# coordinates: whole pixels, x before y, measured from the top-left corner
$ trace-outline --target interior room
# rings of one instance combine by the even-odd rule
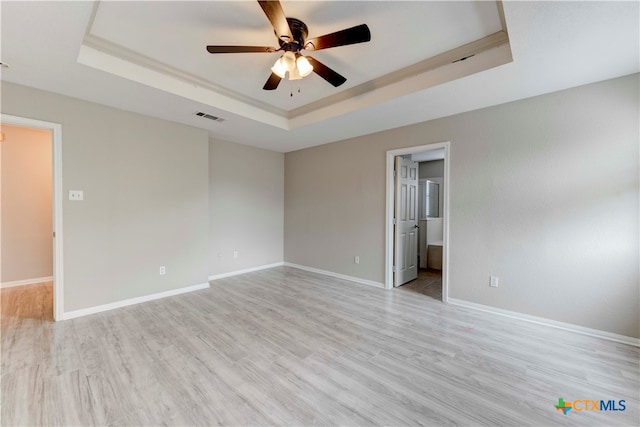
[[[84,1],[0,2],[1,307],[0,424],[9,425],[637,425],[640,416],[640,2],[506,1],[162,1],[124,2]]]

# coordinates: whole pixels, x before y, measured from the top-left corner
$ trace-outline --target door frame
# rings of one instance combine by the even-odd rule
[[[53,242],[53,317],[55,321],[63,320],[64,308],[63,234],[63,202],[62,169],[62,128],[61,124],[5,114],[0,114],[0,122],[7,124],[32,128],[50,130],[52,133],[53,193],[53,228],[55,235]]]
[[[443,202],[444,206],[443,227],[443,258],[442,281],[442,302],[448,302],[449,274],[449,222],[450,215],[449,202],[450,182],[449,178],[450,160],[450,141],[444,141],[425,145],[396,149],[387,151],[386,156],[386,208],[385,231],[385,289],[393,289],[394,280],[393,276],[394,248],[394,228],[393,223],[395,198],[394,171],[395,157],[410,154],[440,149],[444,149],[444,187]]]

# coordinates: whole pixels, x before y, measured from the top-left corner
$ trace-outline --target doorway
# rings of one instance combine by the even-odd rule
[[[5,130],[21,129],[26,132],[32,131],[32,135],[46,135],[50,144],[49,154],[51,165],[51,181],[49,181],[51,202],[48,217],[44,217],[43,222],[49,221],[52,226],[49,230],[51,234],[49,253],[44,255],[41,243],[39,246],[40,250],[38,257],[44,259],[48,256],[53,265],[52,276],[45,277],[41,274],[36,277],[30,277],[24,280],[7,280],[7,286],[18,286],[24,284],[35,283],[34,280],[49,279],[53,284],[53,290],[48,294],[52,296],[52,302],[53,320],[62,320],[64,312],[63,305],[63,296],[62,229],[62,128],[60,124],[4,114],[0,117],[0,123]],[[0,209],[4,208],[3,215],[8,213],[7,208],[0,205]],[[23,269],[29,261],[22,259]],[[0,149],[0,160],[2,160],[2,149]],[[3,277],[3,288],[6,283]]]
[[[387,159],[386,236],[385,261],[385,287],[389,289],[399,286],[408,278],[404,271],[400,274],[401,267],[413,263],[413,259],[404,261],[398,259],[398,254],[413,253],[411,248],[398,251],[399,240],[395,236],[402,236],[406,229],[413,227],[418,230],[421,237],[415,262],[418,266],[415,280],[410,282],[410,286],[425,289],[428,284],[430,289],[427,294],[444,302],[448,301],[449,217],[449,141],[432,144],[387,151]],[[396,219],[396,211],[401,212],[402,200],[402,185],[394,173],[397,162],[417,161],[424,162],[441,159],[441,176],[420,176],[420,190],[426,194],[431,191],[431,206],[425,205],[424,209],[414,208],[419,213],[411,224],[402,224],[403,230],[397,233],[399,224],[403,222]],[[432,284],[441,282],[441,289],[435,289]],[[437,199],[433,201],[434,189],[438,191]],[[431,239],[426,239],[427,227],[430,231]],[[406,239],[404,239],[402,245],[406,245]],[[420,220],[419,215],[425,217]]]

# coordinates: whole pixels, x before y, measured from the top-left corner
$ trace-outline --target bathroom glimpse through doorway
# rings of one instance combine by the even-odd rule
[[[416,263],[418,272],[416,280],[409,280],[404,288],[414,290],[445,302],[448,298],[448,257],[449,191],[448,187],[449,165],[449,141],[432,144],[387,151],[387,190],[386,209],[385,288],[401,287],[405,278],[397,272],[403,265]],[[399,221],[396,214],[399,203],[406,199],[406,195],[393,172],[400,156],[403,163],[419,164],[417,199],[418,213],[414,227],[417,232],[418,250],[415,254],[416,260],[403,260],[399,259],[397,249],[403,236],[408,233],[396,232]],[[406,256],[407,251],[400,251],[400,255]]]

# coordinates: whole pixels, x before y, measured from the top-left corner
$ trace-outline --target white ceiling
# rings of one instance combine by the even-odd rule
[[[415,162],[424,162],[438,160],[444,160],[444,149],[435,149],[437,150],[432,150],[420,152],[411,154],[411,160]]]
[[[508,61],[497,47],[457,64],[407,75],[399,74],[445,52],[503,30],[496,2],[345,2],[293,2],[281,1],[287,15],[304,20],[312,37],[367,22],[372,32],[372,42],[314,52],[313,56],[347,77],[346,84],[336,89],[314,74],[300,81],[301,93],[288,94],[299,87],[284,80],[275,92],[261,89],[278,54],[207,54],[206,44],[275,45],[277,41],[259,5],[255,1],[231,2],[1,2],[1,60],[11,66],[1,70],[4,80],[207,129],[213,137],[285,152],[326,143],[638,72],[640,67],[639,2],[505,2],[503,6],[508,40]],[[192,114],[199,110],[227,119],[221,123],[208,121]]]
[[[286,15],[302,19],[309,27],[309,37],[319,36],[366,22],[373,32],[371,43],[310,52],[315,58],[334,68],[348,79],[346,84],[336,90],[314,73],[293,86],[295,90],[299,85],[302,93],[289,97],[289,84],[285,84],[274,92],[261,90],[275,61],[283,53],[259,54],[210,54],[204,49],[207,44],[229,45],[278,46],[272,27],[256,1],[232,2],[200,2],[177,3],[171,2],[104,2],[99,5],[89,33],[102,39],[136,52],[237,93],[283,110],[288,111],[336,92],[365,82],[421,61],[438,54],[502,30],[495,2],[401,2],[314,2],[282,2]],[[453,17],[458,25],[450,25]],[[425,26],[431,30],[425,35]],[[145,30],[139,30],[142,22]]]

